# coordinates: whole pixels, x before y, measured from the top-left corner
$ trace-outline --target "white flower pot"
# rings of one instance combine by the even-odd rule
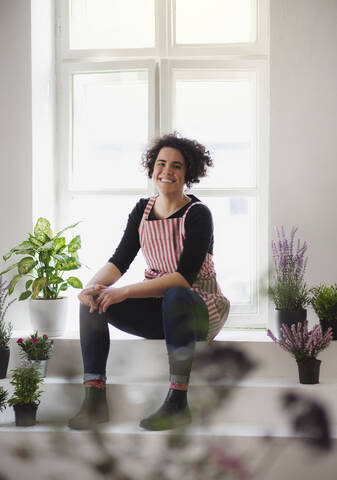
[[[38,330],[39,335],[47,334],[48,336],[55,337],[62,336],[64,332],[67,318],[68,302],[68,297],[61,297],[63,298],[51,299],[31,299],[29,302],[31,324],[34,331]]]
[[[29,360],[29,362],[31,365],[35,365],[38,371],[39,371],[42,378],[46,377],[48,360]]]

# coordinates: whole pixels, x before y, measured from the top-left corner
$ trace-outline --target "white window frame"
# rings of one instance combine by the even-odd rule
[[[252,72],[256,74],[257,124],[257,144],[256,187],[238,188],[194,188],[193,193],[217,197],[250,196],[256,199],[257,216],[256,221],[257,269],[251,287],[256,309],[249,312],[243,308],[238,312],[239,307],[232,306],[229,319],[224,328],[265,328],[267,324],[268,310],[268,300],[262,293],[261,279],[265,280],[268,269],[268,236],[269,122],[269,84],[268,41],[269,7],[268,0],[254,0],[257,5],[257,21],[256,42],[241,44],[211,45],[174,45],[174,24],[171,29],[167,27],[175,11],[175,0],[155,0],[156,34],[156,47],[149,49],[70,50],[68,34],[69,28],[68,0],[57,0],[57,53],[58,103],[57,107],[58,129],[58,166],[56,174],[57,180],[57,224],[67,224],[68,205],[73,195],[134,194],[142,196],[155,192],[152,181],[148,181],[148,189],[125,188],[121,189],[82,190],[74,188],[71,182],[72,94],[72,74],[84,72],[110,72],[124,70],[147,69],[149,77],[149,114],[148,123],[149,139],[172,130],[172,73],[175,68]]]

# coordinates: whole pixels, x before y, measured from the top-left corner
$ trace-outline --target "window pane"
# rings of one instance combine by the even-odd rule
[[[137,48],[150,48],[155,46],[155,25],[154,0],[71,0],[70,29],[70,49],[114,49]]]
[[[100,267],[104,265],[113,254],[121,239],[127,223],[129,214],[139,199],[139,197],[132,195],[115,196],[101,195],[97,196],[91,195],[81,196],[74,196],[71,203],[71,221],[81,221],[77,228],[77,233],[81,235],[82,247],[79,253],[81,261],[91,269],[82,267],[78,275],[84,283],[88,281]],[[121,279],[118,284],[131,283],[141,281],[144,277],[145,264],[142,255],[139,254],[125,275],[126,279]]]
[[[208,44],[241,43],[255,41],[255,26],[252,21],[255,17],[256,9],[255,0],[176,0],[175,4],[176,14],[176,44]]]
[[[73,183],[76,188],[93,189],[120,187],[118,188],[146,187],[147,180],[139,165],[141,155],[146,146],[148,138],[148,83],[146,71],[135,71],[131,72],[120,72],[93,74],[73,74]]]
[[[232,305],[236,304],[247,305],[254,304],[253,287],[256,269],[256,233],[255,229],[256,211],[256,203],[254,198],[248,197],[242,197],[220,198],[199,196],[210,209],[213,215],[215,244],[214,247],[214,259],[217,276],[218,281],[225,296],[230,300]]]
[[[182,134],[195,139],[204,144],[211,151],[215,167],[209,170],[209,175],[199,183],[197,187],[240,187],[255,186],[256,180],[255,170],[256,162],[256,127],[255,82],[254,78],[227,78],[219,79],[219,74],[209,72],[209,79],[198,78],[199,72],[188,72],[189,78],[186,73],[175,71],[175,103],[174,128]]]

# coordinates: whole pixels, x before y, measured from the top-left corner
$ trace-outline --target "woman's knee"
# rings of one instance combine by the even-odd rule
[[[180,303],[184,302],[190,298],[191,290],[185,287],[177,286],[168,289],[164,295],[163,300],[165,303],[169,302],[176,303]]]

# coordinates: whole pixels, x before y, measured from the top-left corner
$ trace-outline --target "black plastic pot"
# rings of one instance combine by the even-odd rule
[[[38,406],[39,405],[33,404],[18,404],[13,406],[15,413],[15,420],[16,426],[31,426],[36,424],[36,414]]]
[[[277,314],[278,335],[280,339],[281,337],[281,328],[282,324],[285,324],[290,328],[292,324],[296,325],[301,322],[302,324],[306,321],[307,315],[307,310],[303,309],[300,310],[295,311],[281,310],[276,310]]]
[[[299,379],[300,383],[305,384],[315,384],[319,383],[319,377],[321,361],[317,359],[313,358],[309,358],[297,362],[299,374]]]
[[[332,329],[333,336],[333,340],[337,340],[337,321],[330,321],[321,319],[319,320],[320,322],[321,328],[323,333],[325,333],[328,328],[331,327]]]
[[[6,348],[0,349],[0,379],[5,378],[6,378],[9,361],[10,353],[10,351],[8,347],[4,347]]]

